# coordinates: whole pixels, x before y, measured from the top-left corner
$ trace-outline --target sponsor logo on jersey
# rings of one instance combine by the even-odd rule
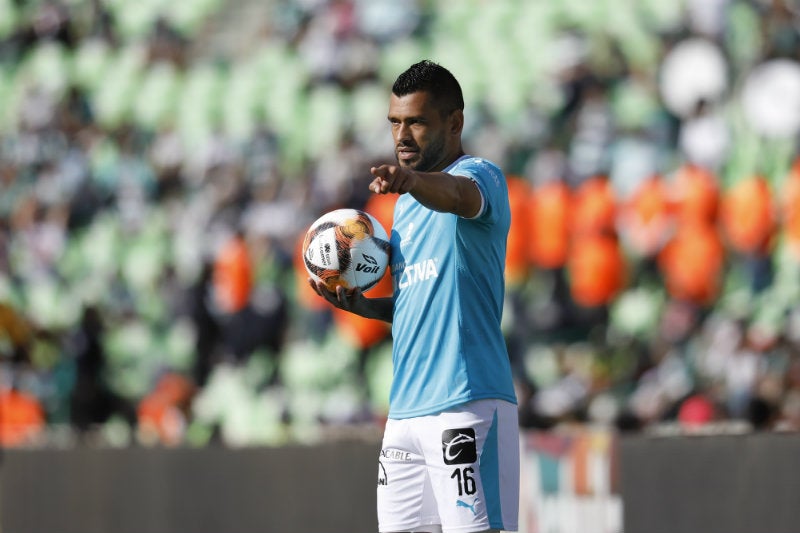
[[[394,461],[400,461],[407,462],[412,460],[412,456],[411,452],[395,449],[390,448],[386,449],[382,449],[380,452],[380,458],[389,460]]]
[[[427,259],[414,264],[403,266],[398,277],[397,284],[398,288],[403,289],[422,282],[438,277],[438,269],[435,259]],[[402,265],[396,265],[399,267]]]
[[[450,429],[443,432],[441,437],[444,463],[447,465],[464,464],[470,464],[477,461],[477,452],[474,428],[461,428],[459,429]]]

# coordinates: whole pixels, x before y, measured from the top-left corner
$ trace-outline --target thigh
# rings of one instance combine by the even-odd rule
[[[377,497],[377,512],[380,532],[407,532],[422,531],[431,532],[442,531],[438,528],[439,520],[433,490],[425,461],[411,429],[414,419],[400,420],[387,420],[381,451],[379,455]]]
[[[419,437],[437,503],[438,513],[444,532],[476,532],[496,529],[517,530],[519,495],[519,432],[516,406],[505,401],[493,400],[479,400],[430,417],[424,417],[419,426]]]

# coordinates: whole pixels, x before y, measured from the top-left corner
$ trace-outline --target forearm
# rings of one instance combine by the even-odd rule
[[[380,298],[363,298],[358,306],[353,308],[352,311],[366,318],[375,319],[391,323],[393,316],[393,299],[390,297],[382,297]]]
[[[371,173],[376,177],[370,185],[370,190],[377,193],[384,194],[388,193],[411,194],[416,200],[429,209],[441,212],[452,213],[465,218],[471,218],[477,215],[481,209],[483,197],[477,185],[473,180],[463,176],[453,175],[443,172],[422,172],[391,165],[382,165],[378,167],[371,167]]]
[[[409,193],[424,206],[435,211],[453,213],[463,217],[470,218],[478,213],[481,203],[480,194],[475,183],[468,178],[461,176],[456,176],[441,172],[418,172],[418,178],[413,189]]]

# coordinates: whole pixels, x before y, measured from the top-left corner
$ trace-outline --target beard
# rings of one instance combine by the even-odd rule
[[[433,139],[423,148],[416,146],[418,150],[414,158],[407,160],[402,160],[397,157],[397,151],[395,153],[399,166],[407,169],[424,172],[430,171],[436,168],[439,164],[445,152],[445,139],[440,136]],[[408,145],[400,145],[395,149],[398,150],[402,147],[408,147]]]

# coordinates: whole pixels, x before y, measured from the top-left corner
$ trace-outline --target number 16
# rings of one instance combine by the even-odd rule
[[[455,469],[450,479],[457,479],[459,496],[468,495],[473,495],[476,491],[476,486],[475,479],[470,475],[474,473],[473,467],[465,467],[462,474],[462,469]]]

